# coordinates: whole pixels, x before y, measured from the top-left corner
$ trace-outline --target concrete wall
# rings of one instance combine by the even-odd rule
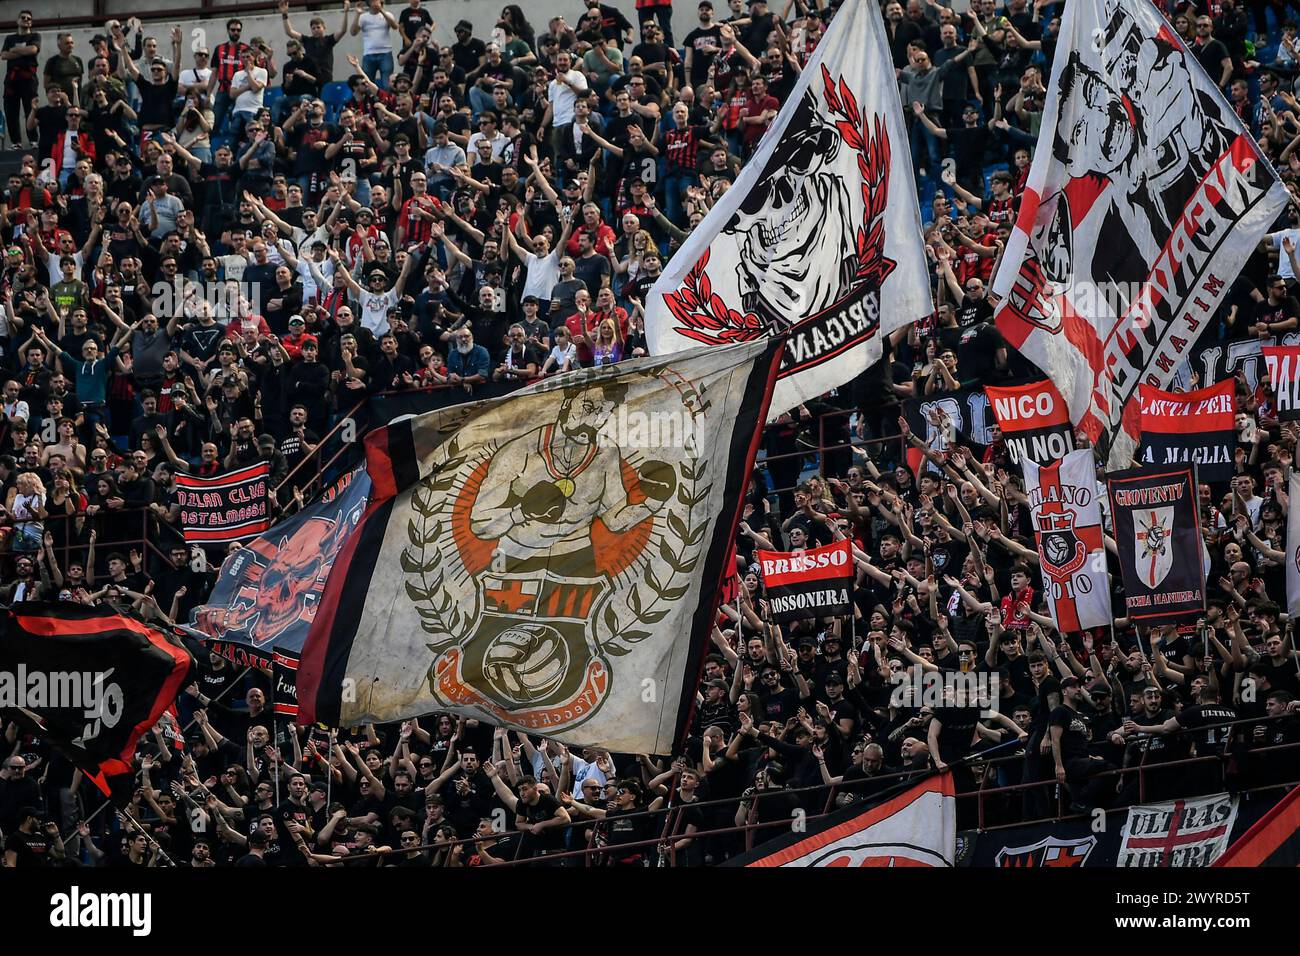
[[[487,38],[507,0],[424,0],[422,5],[436,21],[435,39],[444,44],[454,43],[453,26],[465,17],[474,25],[476,37]],[[157,37],[163,55],[170,58],[170,33],[177,20],[148,20],[148,10],[181,7],[186,0],[105,0],[106,19],[139,16],[144,22],[145,35]],[[38,22],[56,17],[90,16],[93,0],[61,0],[56,4],[45,4],[37,0],[0,0],[0,28],[6,34],[13,31],[19,9],[32,9]],[[232,14],[221,14],[222,0],[211,0],[212,16],[201,19],[180,21],[184,34],[181,68],[194,65],[190,51],[196,41],[206,43],[209,49],[226,40],[224,23]],[[284,62],[286,37],[274,0],[267,0],[267,14],[234,13],[243,22],[243,42],[260,35],[276,53],[277,64]],[[573,26],[584,9],[580,0],[524,0],[520,4],[533,27],[543,33],[551,16],[562,15]],[[291,8],[293,28],[307,35],[311,16],[318,14],[324,18],[330,32],[334,32],[342,15],[342,0],[336,4],[312,9]],[[361,55],[361,36],[347,36],[335,49],[334,78],[344,80],[352,71],[346,60],[347,54]],[[674,31],[677,42],[694,26],[695,4],[679,0],[674,11]],[[87,61],[93,34],[104,32],[101,26],[69,28],[75,40],[75,52]],[[43,60],[55,51],[55,33],[64,31],[46,27],[38,30],[42,34]],[[636,21],[634,0],[603,0],[622,10],[632,23]],[[390,0],[386,6],[396,17],[407,4]],[[726,10],[725,2],[718,0],[718,9]],[[395,50],[401,43],[394,39]]]

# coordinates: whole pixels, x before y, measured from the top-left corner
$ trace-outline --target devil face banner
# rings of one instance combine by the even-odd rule
[[[850,380],[882,356],[881,337],[933,312],[907,138],[878,7],[864,0],[844,2],[752,159],[665,268],[646,298],[646,331],[653,354],[663,355],[702,344],[714,346],[751,340],[790,330],[770,411],[772,417]]]
[[[1233,476],[1235,398],[1235,382],[1230,379],[1201,390],[1179,394],[1165,392],[1144,383],[1140,388],[1142,439],[1137,459],[1141,464],[1160,465],[1195,463],[1202,481],[1226,481]]]
[[[826,617],[850,613],[854,566],[850,542],[846,540],[826,546],[797,553],[756,551],[772,620],[777,623],[803,619]]]
[[[1149,0],[1073,0],[1065,7],[1036,149],[1016,223],[991,289],[1001,300],[995,321],[1008,342],[1051,377],[1070,407],[1071,421],[1107,451],[1111,468],[1129,465],[1140,433],[1139,383],[1166,389],[1180,364],[1191,356],[1238,272],[1287,201],[1287,193],[1244,126],[1192,54]]]
[[[1176,468],[1143,468],[1116,472],[1107,476],[1113,523],[1126,595],[1127,617],[1143,624],[1173,623],[1205,612],[1205,579],[1197,508],[1195,466]]]
[[[1044,380],[1017,386],[1002,387],[986,386],[985,391],[997,420],[1009,455],[1013,463],[1018,465],[1027,460],[1039,465],[1046,465],[1062,458],[1075,449],[1068,408],[1050,380]]]

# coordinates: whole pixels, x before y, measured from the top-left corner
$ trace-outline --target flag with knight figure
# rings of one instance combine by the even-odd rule
[[[1032,525],[1035,531],[1046,600],[1057,628],[1064,634],[1112,624],[1110,584],[1106,563],[1095,459],[1091,449],[1079,449],[1050,464],[1040,466],[1027,457],[1022,460]]]
[[[790,332],[769,415],[775,416],[853,379],[882,356],[881,338],[933,312],[907,133],[878,5],[868,0],[845,0],[752,158],[671,260],[645,298],[646,332],[652,354],[665,354],[702,344],[716,346]]]
[[[1106,452],[1108,468],[1128,467],[1140,435],[1139,384],[1166,389],[1205,331],[1247,258],[1288,201],[1288,194],[1245,127],[1192,54],[1150,0],[1073,0],[1065,6],[1035,153],[1013,231],[991,287],[1000,300],[994,318],[1005,339],[1051,378],[1068,404],[1072,422]]]
[[[365,514],[334,563],[298,669],[299,724],[320,720],[343,727],[447,711],[579,745],[598,743],[615,751],[665,753],[676,747],[689,714],[724,575],[734,574],[734,536],[784,341],[776,336],[725,348],[706,348],[565,374],[508,396],[444,409],[394,423],[367,437],[367,469],[373,487]]]
[[[1195,465],[1184,467],[1148,467],[1112,472],[1107,477],[1113,526],[1118,549],[1126,600],[1126,617],[1137,623],[1148,625],[1185,621],[1204,613],[1206,600],[1204,555],[1200,532]]]

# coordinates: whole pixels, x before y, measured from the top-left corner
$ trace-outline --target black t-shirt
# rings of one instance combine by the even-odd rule
[[[22,831],[15,831],[5,841],[5,852],[14,851],[17,855],[17,867],[49,867],[49,855],[50,847],[48,838],[41,832],[28,834]]]
[[[940,758],[945,762],[951,762],[967,756],[971,750],[980,712],[978,706],[944,706],[936,709],[935,715],[941,724],[938,741]]]
[[[988,381],[994,377],[996,366],[996,354],[998,349],[1004,347],[1005,342],[995,326],[987,322],[967,329],[963,332],[957,349],[958,367],[958,378],[962,381]]]
[[[541,834],[523,833],[523,850],[520,856],[525,856],[542,851],[554,851],[563,849],[565,827],[557,825],[544,830]],[[540,823],[552,819],[560,808],[559,802],[548,794],[539,794],[537,802],[531,806],[520,800],[517,806],[516,814],[529,824]]]
[[[316,37],[304,34],[300,42],[304,52],[315,68],[311,70],[321,86],[333,81],[333,49],[337,42],[336,37],[330,32],[321,37]]]
[[[1091,731],[1087,718],[1082,714],[1063,704],[1052,711],[1049,721],[1049,727],[1060,727],[1063,731],[1060,744],[1061,757],[1063,761],[1088,758],[1088,747],[1091,737]]]
[[[690,84],[696,87],[707,79],[708,70],[721,46],[721,33],[719,25],[715,24],[708,28],[696,28],[686,35],[683,45],[692,51]]]
[[[6,80],[21,79],[34,80],[38,63],[37,54],[32,54],[15,58],[7,62]],[[40,48],[40,35],[36,33],[22,34],[15,33],[6,36],[2,48],[5,52],[16,47],[31,45]]]
[[[1238,720],[1236,710],[1230,706],[1219,703],[1200,704],[1184,708],[1176,717],[1179,727],[1192,731],[1192,739],[1195,744],[1198,756],[1208,756],[1220,751],[1233,732],[1234,728],[1219,726]]]

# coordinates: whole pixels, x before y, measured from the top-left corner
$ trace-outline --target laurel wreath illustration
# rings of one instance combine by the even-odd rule
[[[468,460],[455,437],[448,442],[445,458],[411,495],[411,506],[416,515],[406,524],[410,546],[402,549],[399,565],[408,576],[404,588],[415,607],[424,631],[441,639],[427,646],[436,652],[457,642],[467,619],[445,587],[443,557],[438,547],[446,529],[440,515],[451,500],[458,471]],[[628,624],[653,625],[663,620],[673,608],[666,606],[686,595],[690,583],[676,584],[679,577],[690,575],[698,566],[699,554],[689,556],[689,551],[699,545],[707,529],[708,519],[702,507],[712,491],[712,484],[701,486],[709,463],[692,455],[678,463],[677,500],[685,509],[685,519],[670,510],[655,516],[665,516],[657,554],[672,571],[662,582],[655,573],[653,563],[647,560],[639,579],[625,592],[631,616]],[[612,602],[608,602],[602,616],[602,624],[611,636],[600,642],[601,650],[614,657],[629,653],[632,646],[652,636],[650,631],[638,628],[621,630],[620,617]]]
[[[898,264],[884,255],[885,232],[884,217],[888,202],[891,148],[883,117],[870,115],[865,107],[860,108],[848,84],[841,78],[838,88],[823,64],[824,99],[829,109],[838,116],[835,125],[846,145],[857,153],[857,165],[862,181],[863,219],[855,234],[857,261],[855,278],[859,284],[869,282],[880,286]],[[729,307],[713,289],[706,269],[711,253],[707,248],[685,277],[680,288],[663,296],[668,308],[681,324],[674,330],[684,336],[708,345],[730,344],[754,340],[766,334],[758,315]]]

